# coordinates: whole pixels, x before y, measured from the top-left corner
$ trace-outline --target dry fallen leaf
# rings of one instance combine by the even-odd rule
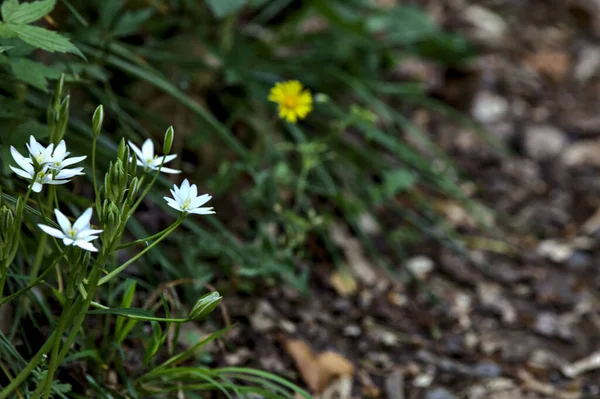
[[[570,58],[567,53],[559,51],[540,51],[529,56],[525,60],[525,64],[541,75],[552,79],[554,82],[559,83],[563,81],[570,66]]]
[[[358,286],[355,279],[349,272],[343,270],[339,271],[339,270],[334,272],[330,275],[329,282],[330,284],[340,296],[346,297],[354,294],[358,291]]]
[[[353,374],[354,368],[351,362],[341,355],[332,351],[327,351],[315,356],[310,346],[301,340],[295,339],[290,339],[285,341],[284,347],[288,353],[293,359],[303,379],[312,391],[318,394],[322,393],[328,385],[330,381],[338,377],[348,377]]]

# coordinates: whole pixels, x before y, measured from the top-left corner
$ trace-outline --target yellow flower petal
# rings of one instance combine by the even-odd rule
[[[312,104],[313,100],[310,92],[304,89],[303,85],[297,80],[276,83],[269,93],[268,100],[278,104],[279,117],[286,120],[291,123],[296,123],[298,119],[304,119],[312,110]]]

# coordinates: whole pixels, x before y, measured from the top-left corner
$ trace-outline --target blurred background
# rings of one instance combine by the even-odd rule
[[[600,340],[598,234],[600,226],[600,115],[600,3],[592,0],[421,0],[58,0],[51,13],[34,24],[61,35],[7,37],[0,39],[0,184],[5,192],[18,193],[24,186],[10,171],[10,145],[21,147],[30,134],[43,141],[47,136],[46,107],[57,80],[64,72],[71,97],[71,117],[66,138],[73,154],[91,154],[91,115],[100,103],[105,107],[105,124],[98,151],[99,170],[106,170],[122,137],[139,144],[148,137],[160,143],[169,124],[176,129],[172,152],[180,155],[171,165],[213,197],[216,216],[187,219],[182,229],[126,271],[138,284],[137,306],[156,299],[156,286],[179,309],[190,309],[201,294],[216,288],[225,299],[208,321],[184,326],[177,345],[183,350],[218,328],[233,327],[195,361],[197,365],[254,367],[289,379],[321,398],[413,398],[442,399],[595,398],[600,396]],[[162,176],[127,231],[132,238],[148,237],[174,220],[162,198],[181,177]],[[313,95],[313,111],[295,124],[282,120],[268,95],[275,83],[298,79]],[[81,179],[72,187],[59,187],[61,198],[80,208],[94,194],[89,181]],[[135,369],[144,335],[126,344],[131,354],[123,367]],[[65,378],[85,386],[85,371],[75,367]],[[29,323],[15,308],[9,318]]]

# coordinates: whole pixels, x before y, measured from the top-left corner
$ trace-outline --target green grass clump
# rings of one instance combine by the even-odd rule
[[[276,376],[250,369],[234,368],[214,369],[201,362],[196,353],[224,330],[181,352],[177,342],[182,322],[191,322],[188,311],[211,282],[224,296],[284,282],[306,292],[311,269],[307,265],[325,261],[343,270],[348,260],[331,235],[332,225],[347,225],[375,266],[395,274],[408,249],[432,239],[464,254],[456,233],[432,204],[439,199],[453,199],[476,215],[476,204],[459,189],[459,174],[450,159],[405,114],[417,105],[456,119],[460,115],[428,97],[423,84],[390,79],[392,73],[406,58],[417,57],[452,66],[466,64],[474,53],[464,39],[443,31],[421,10],[403,5],[384,10],[369,0],[299,1],[281,0],[42,0],[28,3],[6,0],[1,7],[0,44],[0,180],[5,205],[17,216],[19,235],[6,268],[3,303],[18,303],[10,331],[0,334],[1,399],[18,390],[23,398],[51,392],[58,397],[76,397],[82,391],[64,384],[70,366],[85,362],[84,384],[104,397],[170,396],[175,391],[219,390],[233,398],[256,392],[266,397],[286,397],[299,389]],[[171,123],[179,132],[171,150],[179,155],[171,164],[214,196],[215,217],[181,219],[178,232],[164,237],[164,251],[142,251],[141,244],[159,241],[151,231],[160,231],[172,221],[162,216],[150,225],[142,213],[164,214],[171,209],[162,199],[171,183],[166,176],[147,177],[154,189],[140,191],[139,212],[120,221],[119,237],[136,244],[126,249],[137,262],[135,274],[124,268],[120,279],[105,278],[122,264],[114,245],[101,261],[88,259],[86,273],[77,276],[62,268],[61,252],[35,229],[35,223],[48,220],[58,201],[74,216],[91,205],[105,230],[109,223],[104,203],[132,189],[131,170],[122,188],[108,192],[101,175],[117,176],[115,153],[124,165],[123,137],[136,143],[160,137]],[[44,142],[58,143],[56,131],[64,133],[72,154],[89,154],[84,177],[75,181],[75,190],[58,185],[38,201],[11,172],[10,146],[22,148],[30,135]],[[268,98],[273,85],[295,79],[310,91],[312,109],[295,123],[279,119],[277,105]],[[41,346],[26,332],[32,327],[65,333],[67,342],[76,344],[77,352],[51,336]],[[182,301],[152,293],[161,282],[193,280],[176,288]],[[99,136],[98,121],[88,122],[98,103],[104,104],[104,129]],[[143,353],[140,367],[131,374],[126,352]],[[361,221],[367,216],[381,229],[372,233]],[[26,355],[13,347],[16,337],[24,341]],[[324,248],[318,259],[313,247]],[[116,378],[114,387],[105,381]]]

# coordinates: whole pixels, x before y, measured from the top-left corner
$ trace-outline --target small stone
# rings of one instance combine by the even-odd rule
[[[578,58],[577,63],[574,69],[574,75],[575,79],[581,83],[585,83],[591,79],[597,73],[600,68],[600,47],[594,46],[589,46],[582,49],[580,53]]]
[[[537,252],[542,256],[554,262],[559,263],[565,262],[573,253],[573,248],[570,246],[551,239],[542,241],[538,246]]]
[[[507,35],[508,30],[506,22],[497,14],[485,8],[478,5],[471,5],[464,10],[464,20],[472,26],[472,35],[474,39],[489,45],[498,45],[503,43]]]
[[[404,390],[404,377],[401,371],[396,370],[386,377],[385,384],[385,390],[388,399],[405,399]]]
[[[534,125],[528,127],[525,131],[524,144],[525,152],[532,158],[538,161],[550,159],[561,153],[567,145],[568,142],[567,137],[561,130],[549,125]]]
[[[360,336],[362,332],[361,328],[357,325],[348,325],[344,327],[343,331],[345,336],[352,337],[356,337]]]
[[[439,387],[431,390],[426,393],[425,398],[428,399],[458,399],[457,396],[456,396],[446,389],[444,388]]]
[[[471,112],[474,118],[481,123],[493,123],[501,121],[507,114],[509,110],[509,104],[507,99],[496,94],[485,91],[481,91],[475,96]]]
[[[591,265],[591,256],[587,253],[579,250],[575,250],[567,260],[565,264],[570,269],[574,271],[586,271]]]
[[[594,166],[599,167],[600,165],[600,140],[582,140],[568,146],[562,154],[561,159],[562,163],[568,167]]]
[[[473,370],[473,374],[479,377],[486,378],[494,378],[499,377],[502,373],[502,368],[495,363],[491,362],[483,362],[476,365]]]
[[[414,277],[420,280],[424,280],[431,272],[434,268],[434,263],[431,259],[424,256],[416,256],[407,260],[405,265],[407,269],[411,272]]]

